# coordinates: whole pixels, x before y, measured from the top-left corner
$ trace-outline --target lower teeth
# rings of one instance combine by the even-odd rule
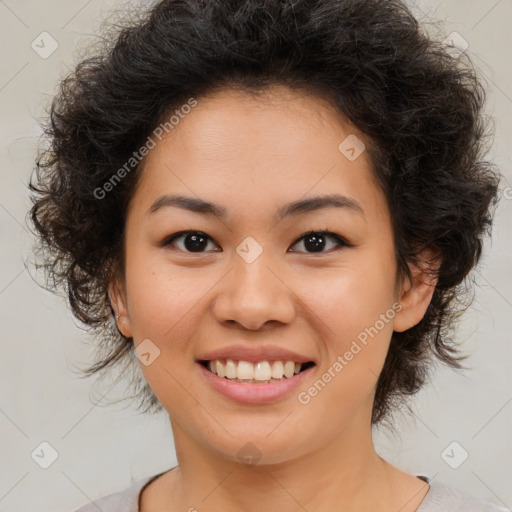
[[[224,377],[227,380],[234,382],[252,384],[263,384],[275,382],[284,380],[284,378],[282,379],[276,379],[272,378],[269,380],[257,380],[253,379],[249,380],[238,379],[238,378],[235,379]]]

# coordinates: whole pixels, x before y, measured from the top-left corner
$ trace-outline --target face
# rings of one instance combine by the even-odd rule
[[[151,389],[168,412],[174,425],[211,452],[236,461],[244,450],[255,450],[263,462],[287,461],[335,441],[343,432],[355,440],[370,431],[370,419],[376,383],[387,353],[393,330],[404,330],[420,320],[431,297],[420,286],[398,287],[391,218],[384,196],[372,176],[370,160],[365,150],[355,160],[366,138],[353,127],[343,122],[332,108],[318,98],[277,87],[258,98],[230,90],[197,100],[197,105],[155,146],[145,159],[140,182],[130,204],[126,220],[126,253],[124,281],[111,285],[111,299],[120,318],[118,325],[125,336],[132,337],[141,358],[140,366]],[[243,360],[268,361],[271,371],[275,360],[315,362],[307,371],[266,384],[233,383],[208,371],[199,361],[220,355],[220,359]],[[197,205],[204,201],[217,207],[191,208],[193,202],[161,200],[164,195],[189,197]],[[263,362],[257,369],[264,375],[268,368]],[[286,206],[315,198],[299,207]]]

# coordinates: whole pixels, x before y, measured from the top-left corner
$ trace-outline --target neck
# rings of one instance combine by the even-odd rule
[[[168,485],[164,502],[175,504],[175,510],[222,510],[226,512],[253,511],[265,509],[292,512],[302,509],[326,512],[338,509],[364,511],[400,510],[406,512],[415,511],[428,489],[428,485],[388,464],[375,452],[370,427],[364,436],[357,421],[331,441],[323,444],[312,442],[317,446],[300,455],[273,463],[247,465],[235,459],[227,457],[207,446],[201,444],[178,424],[171,420],[179,466],[173,472],[172,484]],[[241,440],[240,447],[246,443]]]

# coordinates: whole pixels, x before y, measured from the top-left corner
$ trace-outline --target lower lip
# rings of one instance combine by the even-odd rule
[[[250,403],[254,404],[274,402],[290,394],[299,387],[304,380],[316,366],[312,366],[290,378],[283,378],[283,380],[264,384],[246,384],[231,381],[214,374],[201,364],[196,362],[201,372],[213,388],[225,396],[239,403]]]

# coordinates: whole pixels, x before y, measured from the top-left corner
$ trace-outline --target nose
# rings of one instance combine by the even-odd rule
[[[237,324],[248,330],[261,330],[267,323],[272,324],[276,322],[286,324],[291,323],[295,315],[295,295],[278,270],[270,268],[268,259],[263,257],[264,252],[255,261],[248,263],[238,256],[234,258],[233,267],[217,286],[218,293],[212,304],[212,312],[217,321],[226,325]]]

